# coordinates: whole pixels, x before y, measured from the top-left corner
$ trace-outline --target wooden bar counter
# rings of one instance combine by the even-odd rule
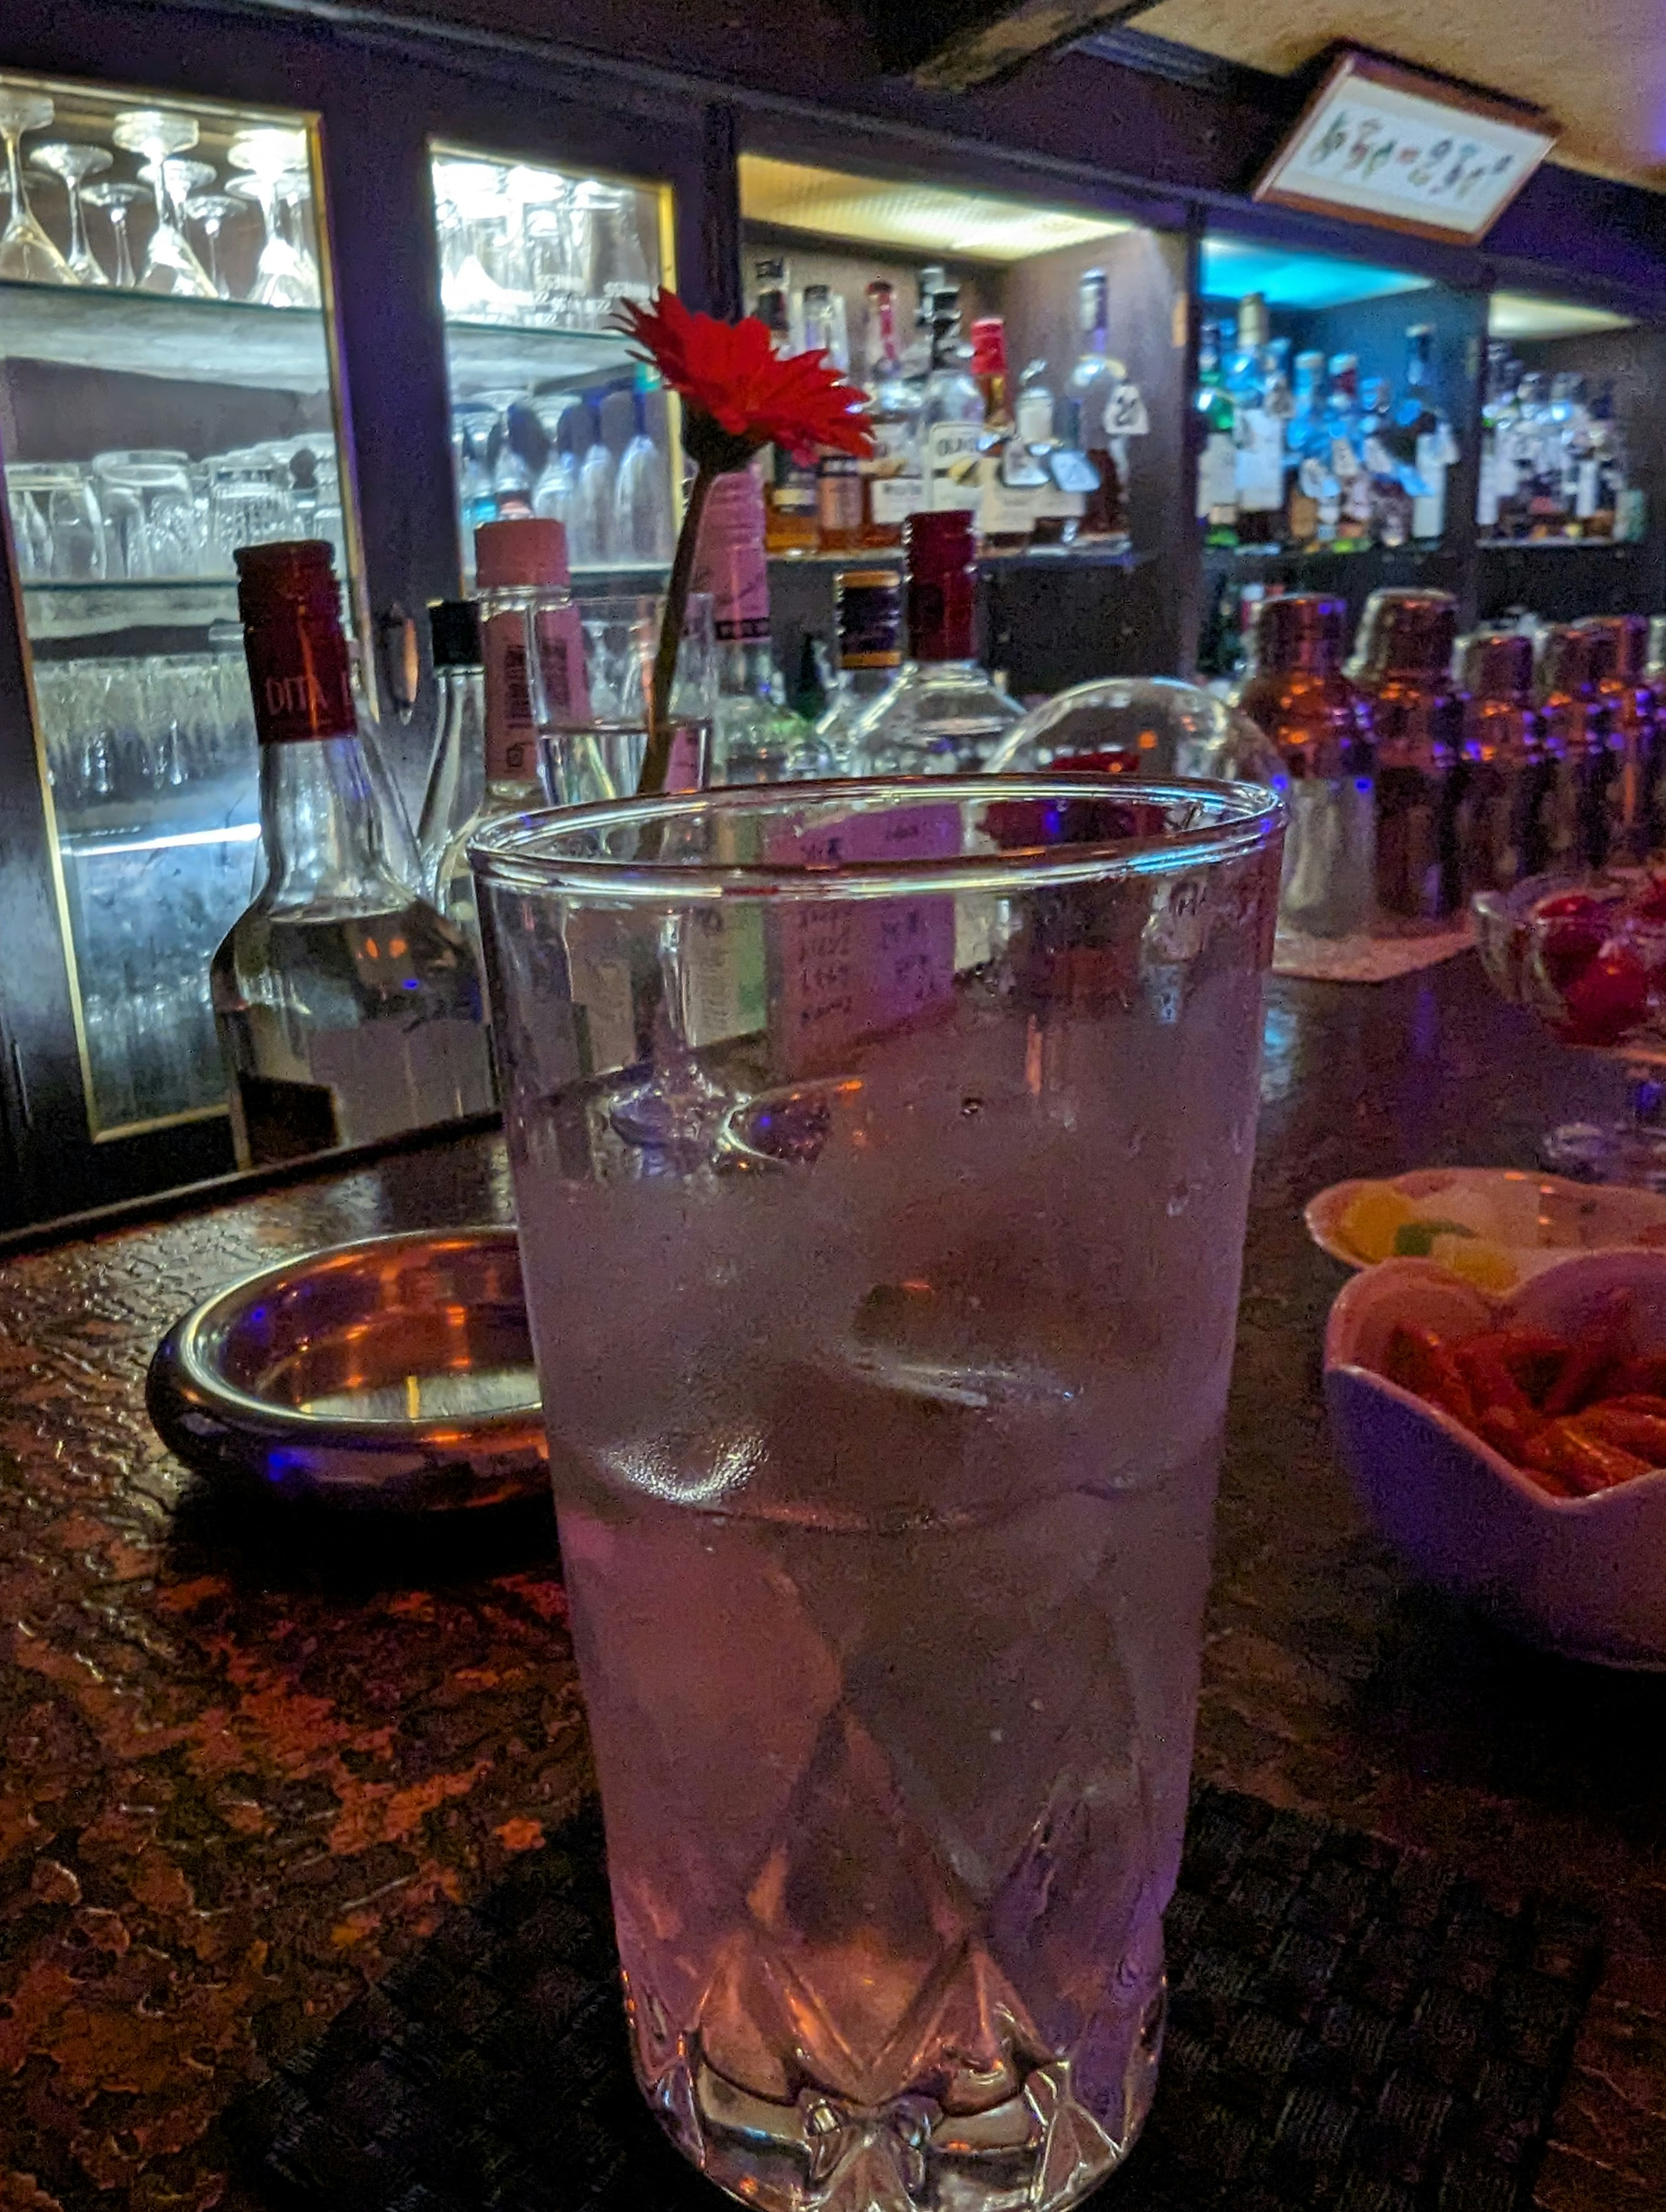
[[[0,2212],[132,2204],[150,2212],[255,2202],[231,2170],[219,2116],[277,2054],[295,2048],[520,1853],[538,1849],[592,1784],[550,1518],[464,1540],[362,1526],[304,1537],[216,1519],[147,1425],[142,1387],[152,1346],[178,1314],[222,1283],[306,1248],[396,1229],[506,1218],[510,1199],[501,1140],[475,1136],[0,1261]],[[1407,1577],[1366,1528],[1330,1456],[1318,1391],[1321,1325],[1343,1273],[1307,1243],[1300,1207],[1338,1177],[1446,1163],[1531,1165],[1536,1133],[1552,1120],[1620,1105],[1620,1079],[1494,1000],[1472,957],[1375,988],[1279,982],[1271,994],[1261,1137],[1198,1736],[1200,1776],[1415,1844],[1505,1886],[1572,1888],[1597,1901],[1608,1927],[1607,1964],[1561,2102],[1536,2201],[1556,2212],[1631,2212],[1666,2201],[1666,1680],[1562,1664],[1508,1643]]]

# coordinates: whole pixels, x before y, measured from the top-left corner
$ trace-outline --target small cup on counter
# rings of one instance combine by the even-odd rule
[[[1522,630],[1481,630],[1459,640],[1454,655],[1455,676],[1465,696],[1462,754],[1466,776],[1459,834],[1459,866],[1466,900],[1476,891],[1509,889],[1515,882],[1552,867],[1554,857],[1554,826],[1559,816],[1558,761],[1547,743],[1544,720],[1535,698],[1533,639]]]
[[[1275,750],[1290,812],[1280,908],[1281,922],[1311,935],[1335,939],[1370,929],[1376,912],[1375,762],[1370,705],[1344,671],[1347,617],[1345,601],[1316,594],[1292,593],[1262,600],[1256,612],[1246,675],[1232,693],[1232,702],[1258,726]]]
[[[1450,594],[1431,590],[1381,589],[1367,600],[1348,676],[1369,703],[1376,750],[1376,897],[1377,927],[1393,932],[1435,926],[1462,908],[1466,895],[1462,863],[1463,806],[1469,775],[1464,755],[1465,699],[1450,676],[1457,623],[1456,602]]]
[[[1608,710],[1608,740],[1616,761],[1608,778],[1608,860],[1639,862],[1658,848],[1666,833],[1666,792],[1662,791],[1662,719],[1659,688],[1648,675],[1651,624],[1639,613],[1586,617],[1574,626],[1592,639],[1591,677],[1598,702]]]

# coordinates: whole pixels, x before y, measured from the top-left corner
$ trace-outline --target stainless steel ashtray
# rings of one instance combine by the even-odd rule
[[[483,1508],[548,1492],[546,1447],[514,1231],[496,1226],[386,1236],[301,1255],[224,1289],[177,1322],[156,1350],[147,1378],[147,1409],[161,1438],[195,1472],[270,1498],[342,1509],[437,1511]]]

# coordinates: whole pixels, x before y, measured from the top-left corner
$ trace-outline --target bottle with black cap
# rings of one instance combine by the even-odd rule
[[[491,1109],[494,1091],[477,966],[467,942],[400,873],[366,758],[328,544],[307,540],[238,549],[239,595],[258,744],[264,877],[258,894],[216,951],[210,969],[212,1006],[228,1075],[233,1136],[240,1164],[248,1167],[376,1139]]]
[[[485,695],[479,611],[475,600],[433,601],[429,608],[433,664],[440,702],[437,734],[417,829],[423,892],[442,912],[447,909],[441,878],[442,862],[457,836],[477,814],[485,792]]]

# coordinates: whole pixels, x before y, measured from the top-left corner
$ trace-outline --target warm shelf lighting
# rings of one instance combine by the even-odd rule
[[[1578,304],[1507,292],[1496,292],[1488,299],[1488,337],[1517,341],[1529,341],[1633,327],[1632,318]]]
[[[860,244],[954,259],[1007,264],[1115,235],[1134,227],[1125,220],[1059,210],[986,194],[865,177],[745,154],[739,161],[742,219]]]

